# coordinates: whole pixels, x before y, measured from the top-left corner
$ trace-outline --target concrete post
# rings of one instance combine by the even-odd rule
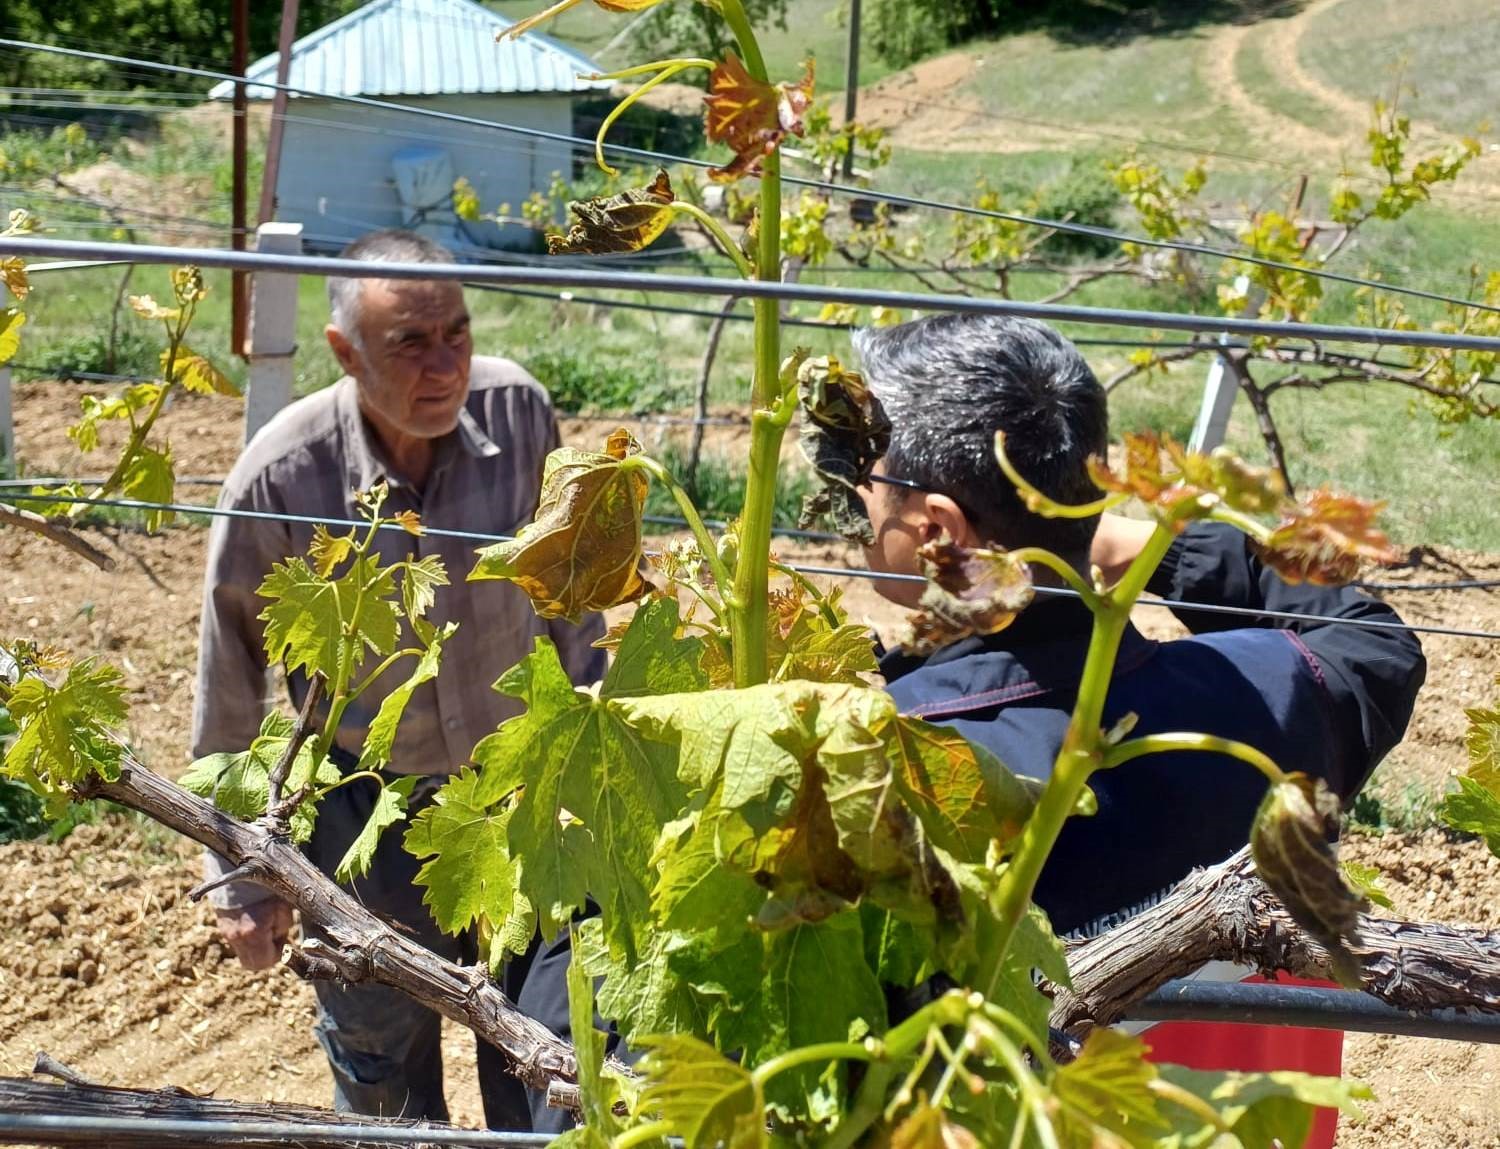
[[[268,421],[292,400],[299,277],[295,273],[275,272],[255,272],[252,283],[249,342],[249,377],[245,405],[245,439],[247,443]],[[267,221],[256,229],[256,251],[283,255],[302,255],[302,224]]]

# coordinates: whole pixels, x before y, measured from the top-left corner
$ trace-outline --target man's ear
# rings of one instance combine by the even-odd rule
[[[981,545],[982,540],[963,510],[955,500],[943,494],[929,493],[924,496],[923,507],[926,521],[923,526],[924,541],[935,541],[945,534],[957,545],[972,548]]]
[[[345,334],[336,326],[330,324],[325,327],[325,335],[330,347],[341,367],[347,375],[356,375],[362,363],[358,350]]]

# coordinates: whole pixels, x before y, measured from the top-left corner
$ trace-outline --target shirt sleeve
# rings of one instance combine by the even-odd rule
[[[211,527],[205,573],[193,715],[192,751],[195,758],[214,753],[243,751],[253,742],[270,705],[269,670],[263,647],[264,624],[257,617],[265,604],[255,592],[272,565],[290,553],[291,539],[285,523],[218,516]],[[254,480],[246,486],[230,485],[220,494],[219,507],[249,510],[274,510],[263,480]],[[270,894],[259,886],[238,881],[209,892],[210,903],[221,909],[239,908],[265,899]],[[225,858],[205,850],[205,880],[220,877],[230,869]]]
[[[1322,616],[1321,621],[1213,613],[1177,607],[1172,612],[1195,634],[1252,626],[1287,629],[1314,659],[1331,704],[1330,719],[1340,743],[1334,758],[1348,764],[1342,776],[1329,779],[1346,801],[1358,792],[1381,759],[1403,738],[1427,669],[1420,642],[1390,606],[1356,589],[1288,583],[1258,559],[1245,535],[1224,523],[1194,523],[1177,538],[1147,588],[1172,600]],[[1378,624],[1374,626],[1348,625],[1345,620]]]

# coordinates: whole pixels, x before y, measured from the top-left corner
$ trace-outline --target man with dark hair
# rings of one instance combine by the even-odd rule
[[[876,536],[867,556],[874,570],[919,574],[918,547],[946,536],[963,546],[1046,547],[1086,574],[1096,564],[1112,582],[1141,550],[1153,526],[1112,515],[1078,520],[1044,518],[1029,512],[995,460],[995,435],[1004,432],[1007,456],[1019,474],[1059,503],[1083,504],[1099,498],[1085,461],[1106,451],[1106,395],[1077,349],[1046,325],[1023,319],[946,315],[856,335],[862,371],[893,425],[890,447],[864,494]],[[1403,734],[1426,669],[1420,646],[1410,631],[1309,621],[1257,620],[1178,608],[1174,612],[1192,636],[1153,643],[1131,627],[1122,644],[1103,719],[1107,727],[1130,712],[1139,716],[1132,737],[1174,731],[1199,731],[1255,745],[1285,769],[1320,776],[1348,802]],[[1091,937],[1157,900],[1194,867],[1220,862],[1244,844],[1266,783],[1255,769],[1225,755],[1185,752],[1147,756],[1092,778],[1098,813],[1069,819],[1037,886],[1036,899],[1060,933]],[[896,649],[883,656],[881,670],[903,712],[954,727],[1019,773],[1046,779],[1061,747],[1089,641],[1093,617],[1076,597],[1039,596],[1005,631],[954,642],[923,658]],[[1289,585],[1259,562],[1243,535],[1225,525],[1191,525],[1175,541],[1148,588],[1168,599],[1357,620],[1400,621],[1389,607],[1355,590]],[[1147,1037],[1157,1057],[1210,1068],[1338,1070],[1340,1037],[1242,1027],[1222,1046],[1213,1026],[1158,1026]],[[891,600],[915,607],[922,584],[895,581],[876,584]],[[1331,1125],[1325,1117],[1318,1144],[1331,1144]]]
[[[257,434],[226,480],[219,506],[333,519],[359,519],[354,493],[384,481],[390,492],[382,513],[416,512],[429,527],[508,535],[530,519],[538,499],[543,459],[560,441],[547,394],[523,368],[507,359],[474,356],[464,292],[455,281],[333,278],[328,281],[331,317],[325,336],[346,375],[331,387],[291,404]],[[467,762],[475,743],[520,709],[489,686],[543,635],[551,637],[575,682],[590,683],[602,675],[605,655],[591,645],[604,631],[598,615],[577,626],[538,619],[523,593],[504,581],[467,582],[475,545],[471,540],[384,530],[375,542],[383,563],[415,555],[440,555],[452,582],[438,590],[429,621],[460,624],[444,649],[444,672],[412,694],[396,736],[389,772],[425,775],[412,794],[413,813],[428,801],[441,780]],[[276,562],[308,551],[313,524],[222,517],[213,521],[205,582],[193,739],[195,756],[244,750],[255,738],[271,700],[257,588]],[[438,1015],[391,989],[318,981],[317,1035],[329,1058],[339,1110],[446,1121]],[[382,836],[370,873],[352,886],[357,897],[442,957],[474,961],[475,938],[445,936],[437,929],[414,881],[419,863],[402,848],[400,832]],[[252,970],[276,963],[292,923],[292,909],[257,886],[237,881],[210,891],[222,934]],[[308,854],[329,876],[370,815],[378,788],[368,778],[338,787],[322,800]],[[496,1050],[479,1043],[480,1086],[488,1122],[498,1128],[526,1127],[525,1097]],[[393,230],[366,235],[342,252],[346,258],[379,263],[452,263],[446,249],[413,232]],[[405,679],[398,667],[379,678],[344,710],[332,759],[349,771],[384,698]],[[295,704],[305,696],[306,680],[298,674],[289,683]],[[212,854],[205,865],[211,879],[228,868]]]

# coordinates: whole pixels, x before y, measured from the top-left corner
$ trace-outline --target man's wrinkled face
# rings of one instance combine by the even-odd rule
[[[470,319],[460,285],[452,282],[366,280],[362,286],[358,344],[349,350],[357,362],[343,364],[357,379],[362,407],[381,430],[417,439],[433,439],[453,431],[467,397],[472,351]]]

